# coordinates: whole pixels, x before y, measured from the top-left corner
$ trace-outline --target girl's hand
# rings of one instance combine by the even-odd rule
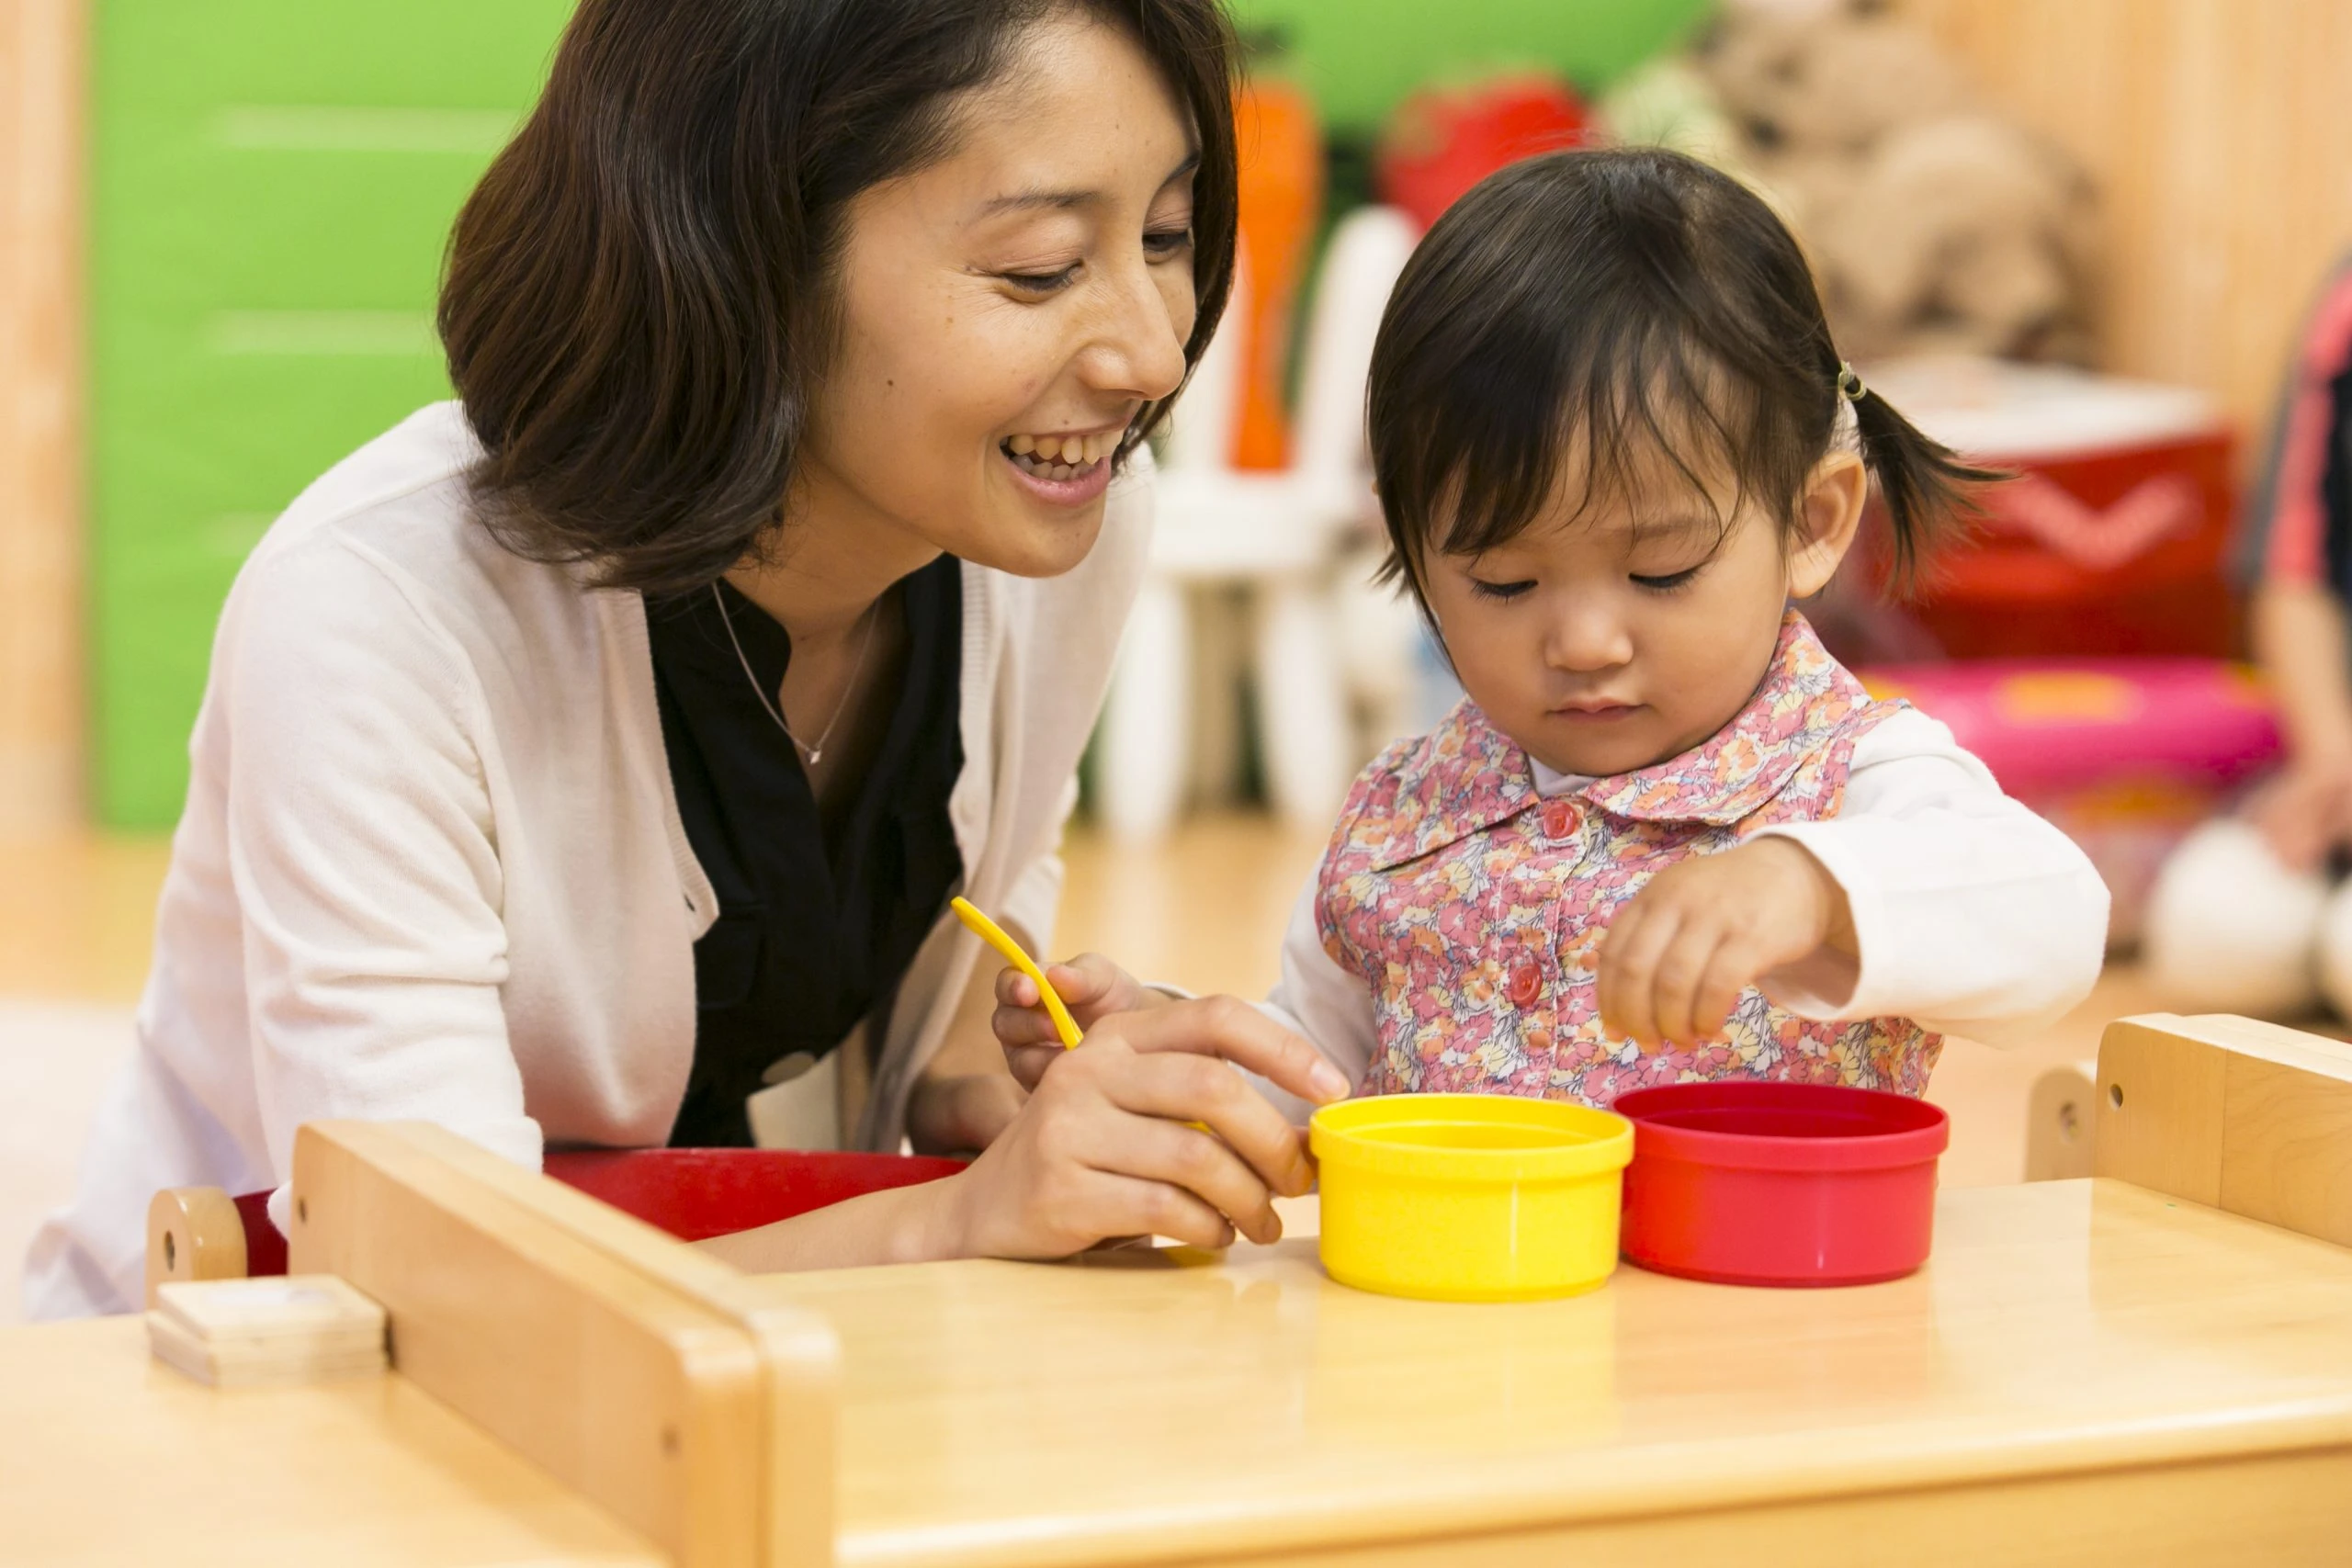
[[[1686,858],[1658,874],[1612,921],[1604,938],[1596,984],[1603,1025],[1647,1048],[1662,1043],[1693,1043],[1719,1032],[1744,990],[1773,969],[1810,955],[1826,943],[1851,953],[1855,949],[1850,909],[1842,889],[1811,853],[1785,838],[1763,838],[1719,854]]]
[[[1014,1076],[1024,1088],[1035,1089],[1046,1067],[1064,1049],[1034,981],[1016,968],[1006,967],[999,975],[994,990],[998,1005],[990,1024]],[[1088,953],[1066,962],[1046,966],[1046,976],[1081,1031],[1091,1032],[1096,1022],[1112,1014],[1140,1011],[1164,1005],[1172,999],[1142,986],[1116,964],[1098,953]]]
[[[1238,1065],[1317,1104],[1346,1098],[1349,1085],[1312,1045],[1238,999],[1215,997],[1099,1018],[1079,1051],[1055,1050],[1028,1102],[956,1183],[933,1256],[1065,1257],[1111,1237],[1157,1234],[1206,1248],[1227,1246],[1238,1232],[1260,1243],[1279,1239],[1282,1228],[1270,1200],[1307,1191],[1315,1176],[1303,1134],[1233,1068]]]

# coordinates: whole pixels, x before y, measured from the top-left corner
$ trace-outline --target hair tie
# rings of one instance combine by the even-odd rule
[[[1858,403],[1868,394],[1869,389],[1849,361],[1841,361],[1837,379],[1837,389],[1848,402]]]

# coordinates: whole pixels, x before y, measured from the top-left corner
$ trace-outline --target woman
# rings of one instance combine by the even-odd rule
[[[133,1062],[99,1118],[76,1201],[38,1238],[27,1279],[34,1315],[127,1308],[139,1298],[144,1204],[164,1185],[270,1189],[280,1224],[294,1129],[321,1117],[435,1120],[526,1164],[551,1144],[741,1143],[764,1079],[842,1079],[861,1145],[986,1149],[958,1178],[865,1199],[731,1240],[729,1255],[758,1268],[1072,1251],[1109,1235],[1152,1231],[1205,1244],[1278,1232],[1269,1200],[1308,1180],[1299,1138],[1227,1062],[1320,1099],[1344,1092],[1306,1046],[1239,1005],[1198,1001],[1110,1019],[1025,1100],[989,1041],[974,945],[942,917],[956,887],[1045,944],[1057,892],[1057,838],[1143,557],[1149,503],[1143,446],[1212,330],[1230,276],[1235,180],[1226,26],[1213,0],[585,0],[560,45],[544,100],[469,200],[454,233],[440,321],[459,402],[424,411],[342,463],[298,499],[241,573],[220,627]]]

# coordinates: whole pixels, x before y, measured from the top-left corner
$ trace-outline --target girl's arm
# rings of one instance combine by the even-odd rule
[[[1317,882],[1312,874],[1294,907],[1283,941],[1280,978],[1261,1010],[1277,1022],[1309,1041],[1351,1086],[1362,1082],[1379,1042],[1374,1001],[1363,981],[1334,961],[1322,943],[1316,907]],[[1295,1122],[1303,1123],[1316,1106],[1262,1079],[1257,1079],[1258,1088]]]
[[[1842,896],[1853,931],[1849,952],[1829,945],[1763,975],[1760,984],[1775,1001],[1804,1016],[1826,1019],[1905,1015],[1929,1028],[1997,1044],[2027,1038],[2088,994],[2103,962],[2109,901],[2106,888],[2082,851],[2054,827],[2003,794],[1984,765],[1957,745],[1945,727],[1914,710],[1889,718],[1857,745],[1842,810],[1834,819],[1771,828],[1758,837],[1789,840],[1807,851]]]

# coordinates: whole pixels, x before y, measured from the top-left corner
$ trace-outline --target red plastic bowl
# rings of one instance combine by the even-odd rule
[[[1626,1093],[1611,1107],[1634,1123],[1635,1153],[1625,1176],[1621,1249],[1627,1259],[1655,1271],[1716,1282],[1790,1287],[1860,1284],[1895,1279],[1917,1269],[1930,1250],[1937,1160],[1949,1143],[1949,1118],[1940,1108],[1898,1094],[1844,1087],[1774,1081],[1726,1080],[1662,1086]]]

